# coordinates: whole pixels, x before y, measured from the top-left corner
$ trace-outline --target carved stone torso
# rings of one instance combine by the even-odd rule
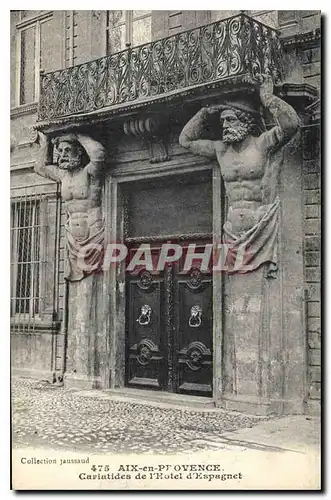
[[[270,201],[264,199],[264,189],[266,168],[268,159],[266,153],[261,149],[259,139],[251,136],[242,145],[236,144],[237,145],[220,143],[220,147],[216,147],[217,158],[220,166],[228,200],[228,214],[227,221],[231,226],[231,230],[235,233],[239,234],[248,230],[258,222],[266,211],[266,206]]]
[[[75,206],[85,207],[82,211],[99,206],[100,204],[100,194],[101,188],[98,182],[89,175],[86,167],[72,172],[65,172],[62,179],[62,195],[63,199],[66,203],[67,208],[70,213],[76,211]],[[81,209],[77,210],[81,211]]]
[[[63,177],[62,182],[62,196],[65,202],[73,199],[78,200],[87,200],[89,197],[89,181],[87,172],[83,169],[79,169],[74,172],[66,172]]]
[[[100,206],[100,201],[101,187],[98,181],[88,174],[86,167],[72,172],[65,172],[62,178],[62,196],[65,203],[65,207],[68,214],[68,227],[73,236],[80,240],[85,239],[97,232],[100,229],[102,216]]]
[[[221,169],[222,175],[225,181],[228,182],[244,180],[252,180],[263,177],[266,156],[259,146],[258,138],[250,137],[248,143],[243,147],[236,148],[233,144],[223,145],[223,151],[217,151],[217,156]]]

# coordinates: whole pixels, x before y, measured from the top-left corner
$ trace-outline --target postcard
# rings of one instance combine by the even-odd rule
[[[11,10],[11,152],[10,159],[11,277],[10,324],[11,330],[12,490],[321,490],[320,416],[321,412],[321,190],[320,111],[321,11],[305,10],[188,11],[142,10]]]

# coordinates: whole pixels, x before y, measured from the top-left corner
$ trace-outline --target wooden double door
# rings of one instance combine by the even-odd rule
[[[212,396],[213,364],[212,321],[212,274],[210,269],[201,269],[201,261],[196,260],[188,271],[184,271],[185,253],[188,247],[183,244],[183,257],[175,262],[166,264],[162,271],[148,270],[142,266],[133,272],[127,273],[126,318],[126,385],[132,387],[203,396]],[[205,243],[197,242],[195,252],[203,252]],[[157,258],[159,250],[156,246],[153,250],[153,256]],[[131,248],[129,253],[131,259],[137,248]]]

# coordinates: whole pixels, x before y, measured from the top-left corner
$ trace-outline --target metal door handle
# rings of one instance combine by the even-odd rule
[[[148,325],[150,322],[151,318],[152,308],[148,305],[146,304],[141,306],[140,316],[139,317],[136,321],[141,325]]]
[[[201,325],[202,319],[202,309],[199,305],[195,305],[194,307],[193,305],[190,311],[189,326],[193,328],[199,327]]]

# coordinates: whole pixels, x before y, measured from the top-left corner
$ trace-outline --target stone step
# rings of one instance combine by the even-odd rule
[[[139,400],[146,400],[159,401],[165,403],[178,404],[182,406],[198,407],[207,408],[214,408],[215,404],[213,399],[208,397],[194,396],[179,394],[164,392],[148,390],[127,388],[122,388],[118,389],[110,389],[105,392],[110,393],[116,395],[120,395],[124,397],[128,397],[133,398]]]
[[[120,388],[118,389],[96,390],[79,391],[76,393],[89,397],[93,397],[105,399],[110,399],[114,401],[124,401],[129,403],[149,405],[163,407],[194,410],[201,411],[215,411],[216,409],[215,404],[213,399],[208,397],[193,396],[163,392],[128,388]]]

